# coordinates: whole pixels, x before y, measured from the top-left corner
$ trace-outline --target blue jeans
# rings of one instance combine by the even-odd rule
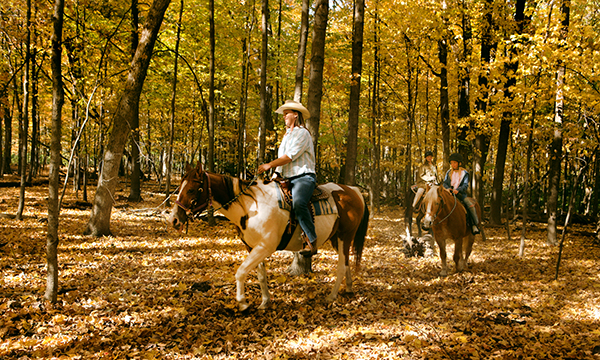
[[[290,179],[292,186],[293,209],[294,209],[296,216],[301,227],[311,243],[315,243],[317,238],[315,228],[308,205],[313,192],[316,187],[316,174],[307,173],[298,177],[292,178]]]

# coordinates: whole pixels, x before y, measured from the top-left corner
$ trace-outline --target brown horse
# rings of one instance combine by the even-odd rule
[[[236,297],[241,311],[249,307],[245,294],[245,281],[250,271],[257,267],[262,299],[259,309],[265,309],[270,301],[265,269],[263,261],[277,250],[300,251],[303,247],[299,225],[287,243],[282,245],[282,238],[287,227],[290,216],[289,210],[282,209],[278,203],[280,199],[278,185],[274,182],[260,180],[254,183],[225,175],[204,172],[199,163],[196,168],[187,167],[187,172],[182,181],[178,195],[168,220],[178,230],[189,218],[200,213],[212,203],[222,214],[238,227],[243,241],[250,252],[236,272]],[[346,291],[352,293],[352,282],[349,261],[350,247],[354,248],[357,270],[359,266],[368,225],[369,212],[359,188],[331,183],[318,186],[330,194],[323,207],[326,211],[315,217],[315,226],[319,248],[329,239],[338,253],[337,280],[327,300],[332,301],[336,299],[342,280],[346,277]]]
[[[467,218],[466,211],[463,205],[452,193],[440,186],[433,185],[426,193],[422,201],[421,208],[425,213],[422,223],[423,229],[427,230],[432,229],[434,237],[439,248],[442,265],[441,276],[447,276],[448,273],[446,247],[446,239],[454,240],[455,244],[455,249],[453,258],[456,265],[457,272],[463,271],[467,265],[474,241],[474,237],[467,223]],[[477,214],[481,219],[481,210],[479,204],[475,203]],[[480,228],[483,235],[483,227]],[[463,244],[465,247],[463,256]]]

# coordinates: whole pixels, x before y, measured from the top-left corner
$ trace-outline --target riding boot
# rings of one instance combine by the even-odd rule
[[[472,224],[471,229],[472,233],[475,235],[480,233],[480,231],[478,227],[479,221],[478,216],[476,210],[474,206],[467,206],[467,209],[471,219]]]
[[[313,242],[309,241],[308,237],[303,233],[302,232],[303,243],[304,241],[308,245],[308,249],[301,250],[299,253],[303,256],[306,257],[311,257],[316,254],[317,254],[317,243],[316,238]]]

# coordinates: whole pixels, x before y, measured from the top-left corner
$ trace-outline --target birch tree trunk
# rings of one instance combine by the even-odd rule
[[[145,24],[141,32],[141,37],[124,86],[117,108],[114,113],[112,130],[109,137],[104,155],[103,164],[99,179],[91,214],[84,234],[96,236],[110,235],[110,217],[114,201],[114,194],[118,180],[118,171],[127,139],[131,129],[129,124],[134,114],[134,109],[137,107],[156,39],[166,10],[171,0],[154,0],[147,15]]]

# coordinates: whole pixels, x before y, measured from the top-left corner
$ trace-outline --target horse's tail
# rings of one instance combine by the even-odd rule
[[[362,254],[368,227],[369,217],[369,210],[367,205],[365,202],[363,216],[360,224],[356,232],[354,239],[354,251],[356,259],[356,269],[357,273],[360,270]]]

